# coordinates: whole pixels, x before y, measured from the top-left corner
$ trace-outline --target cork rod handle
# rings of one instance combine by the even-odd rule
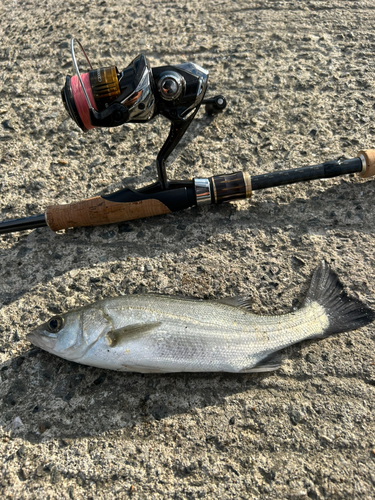
[[[138,201],[124,202],[117,202],[109,201],[99,196],[70,204],[49,206],[46,211],[45,217],[48,225],[53,231],[76,227],[103,225],[169,213],[172,211],[160,201],[155,199],[147,199]]]

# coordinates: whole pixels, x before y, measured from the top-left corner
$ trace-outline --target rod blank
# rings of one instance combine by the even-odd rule
[[[324,178],[329,178],[352,173],[357,173],[362,172],[363,167],[361,158],[354,158],[349,160],[339,161],[329,161],[322,164],[311,166],[276,172],[254,176],[251,177],[252,190],[264,189],[278,186],[319,179]]]
[[[7,220],[0,223],[0,234],[4,234],[17,231],[29,230],[35,228],[48,226],[44,214],[38,214],[40,215],[35,215],[23,218],[11,220]]]

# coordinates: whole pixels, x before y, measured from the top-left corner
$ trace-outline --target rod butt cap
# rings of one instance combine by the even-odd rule
[[[360,177],[365,178],[370,177],[375,175],[375,149],[367,149],[369,150],[359,151],[358,155],[362,160],[364,167],[361,173],[360,172]]]

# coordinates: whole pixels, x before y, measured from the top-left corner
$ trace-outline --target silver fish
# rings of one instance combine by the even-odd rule
[[[323,262],[314,271],[308,292],[301,308],[286,315],[264,316],[252,314],[249,310],[250,304],[246,301],[212,301],[187,299],[155,295],[132,295],[109,298],[67,313],[53,317],[47,322],[28,335],[28,339],[35,345],[60,357],[87,365],[108,369],[147,373],[186,372],[227,372],[244,373],[276,370],[281,365],[274,355],[279,350],[306,339],[322,338],[336,333],[353,330],[368,324],[375,319],[375,312],[356,299],[347,296],[335,273]]]

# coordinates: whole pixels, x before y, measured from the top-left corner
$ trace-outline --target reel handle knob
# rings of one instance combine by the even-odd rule
[[[208,114],[215,114],[219,113],[224,110],[227,105],[227,102],[224,96],[220,95],[207,99],[204,99],[201,103],[206,105],[205,109]]]

